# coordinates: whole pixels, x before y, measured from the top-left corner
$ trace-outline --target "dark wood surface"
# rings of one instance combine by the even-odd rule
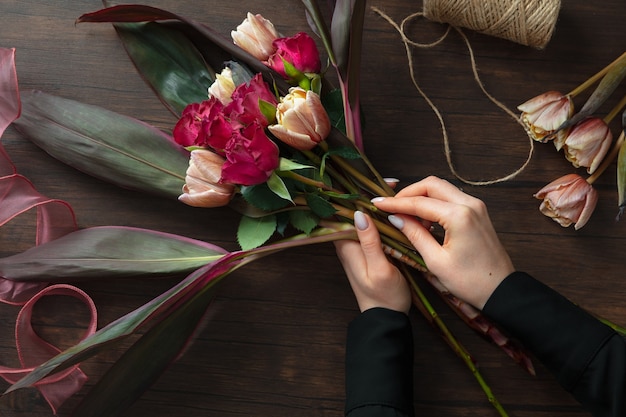
[[[346,324],[357,314],[356,304],[330,244],[294,250],[267,258],[230,276],[214,304],[211,320],[185,354],[125,415],[131,416],[340,416],[343,408],[343,360]],[[582,230],[564,229],[540,214],[533,194],[548,182],[575,169],[550,144],[538,146],[527,169],[513,180],[486,188],[463,185],[452,176],[445,161],[439,123],[410,81],[404,48],[395,29],[369,9],[366,15],[361,102],[366,118],[366,151],[383,175],[398,177],[403,186],[431,174],[446,178],[486,201],[495,225],[517,268],[531,273],[586,308],[620,324],[626,324],[624,261],[626,223],[616,223],[615,165],[595,183],[601,197],[593,218]],[[0,6],[0,46],[17,48],[18,75],[22,90],[36,89],[114,110],[169,130],[176,121],[158,102],[136,73],[110,25],[73,24],[79,15],[102,7],[98,0],[4,0]],[[555,35],[545,51],[466,31],[475,52],[480,73],[487,89],[510,108],[541,92],[553,89],[567,92],[626,50],[626,3],[622,0],[568,0],[563,2]],[[414,51],[419,83],[444,115],[451,139],[453,160],[462,176],[483,180],[507,175],[525,161],[529,140],[518,124],[484,97],[473,80],[467,49],[455,32],[437,47]],[[22,174],[29,177],[42,194],[68,201],[75,208],[80,226],[119,225],[145,227],[206,240],[234,250],[237,215],[227,209],[199,210],[111,186],[81,174],[53,160],[10,128],[1,140]],[[415,409],[419,416],[497,416],[471,374],[418,313],[412,315],[415,335]],[[538,363],[536,377],[528,376],[497,349],[472,332],[435,298],[434,303],[447,323],[475,357],[496,395],[512,417],[588,416]],[[308,29],[301,4],[297,1],[244,0],[236,2],[176,0],[145,0],[149,4],[200,20],[227,35],[249,10],[269,17],[285,35]],[[81,284],[99,306],[99,326],[104,325],[173,285],[174,279],[155,281],[103,281]],[[63,297],[41,301],[34,319],[38,332],[67,347],[82,333],[87,313],[78,305]],[[52,414],[35,389],[28,389],[0,398],[0,414],[9,417],[38,417]],[[29,215],[0,229],[0,257],[25,250],[33,244],[33,217]],[[0,305],[0,363],[15,367],[17,360],[12,331],[18,308]],[[371,2],[397,21],[421,8],[420,2]],[[82,365],[94,382],[121,352],[116,350],[99,355]],[[417,19],[408,32],[425,43],[443,33],[443,25]],[[65,417],[84,394],[84,389],[59,411]],[[626,91],[622,85],[611,104]]]

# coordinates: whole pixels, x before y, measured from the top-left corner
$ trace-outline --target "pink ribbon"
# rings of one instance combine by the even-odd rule
[[[49,295],[72,296],[82,301],[90,308],[90,322],[85,337],[92,335],[97,328],[97,313],[94,303],[88,295],[78,288],[63,284],[49,286],[45,283],[35,282],[17,282],[0,276],[0,302],[23,306],[16,319],[15,338],[21,369],[0,366],[0,377],[13,384],[40,365],[62,351],[39,337],[32,327],[31,321],[34,304],[43,297]],[[36,246],[51,241],[77,229],[76,218],[70,205],[63,201],[46,197],[39,193],[28,179],[19,174],[4,148],[0,145],[0,227],[21,214],[33,208],[37,208],[36,239]],[[14,59],[16,50],[0,48],[0,137],[11,123],[20,116],[21,106]],[[81,388],[87,379],[86,375],[75,365],[65,370],[42,379],[36,385],[54,412],[70,397]]]

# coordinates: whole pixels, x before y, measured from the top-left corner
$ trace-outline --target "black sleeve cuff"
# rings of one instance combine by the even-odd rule
[[[392,407],[409,416],[413,416],[413,341],[411,325],[406,314],[382,308],[373,308],[362,313],[349,325],[346,350],[346,415],[355,408],[377,405]]]
[[[552,289],[541,283],[523,272],[515,272],[510,275],[498,286],[485,305],[483,313],[497,322],[514,337],[522,341],[549,370],[555,374],[560,384],[568,391],[572,391],[597,353],[610,338],[615,335],[614,331]]]

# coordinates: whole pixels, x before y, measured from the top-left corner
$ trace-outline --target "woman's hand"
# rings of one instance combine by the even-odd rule
[[[359,241],[347,240],[335,242],[336,251],[346,273],[353,291],[355,295],[361,312],[374,307],[382,307],[408,314],[411,304],[411,298],[409,288],[405,279],[398,269],[390,263],[382,249],[378,231],[369,217],[361,212],[355,212],[354,221]]]
[[[435,275],[452,294],[482,310],[489,297],[504,278],[514,271],[513,265],[506,251],[500,242],[493,227],[485,205],[481,200],[466,194],[450,183],[437,177],[430,177],[402,189],[395,197],[377,198],[372,201],[377,207],[392,214],[389,220],[406,235],[423,258],[429,270]],[[446,231],[441,245],[424,225],[437,223]]]

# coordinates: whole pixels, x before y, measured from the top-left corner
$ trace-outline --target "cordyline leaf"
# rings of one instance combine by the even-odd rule
[[[626,147],[623,142],[618,155],[617,164],[617,180],[618,198],[618,202],[619,210],[618,219],[622,216],[623,212],[626,207]],[[626,135],[626,109],[622,114],[622,132],[618,140],[624,141],[624,135]]]
[[[145,229],[115,226],[104,226],[80,230],[15,255],[0,259],[0,276],[10,280],[51,282],[85,280],[98,277],[163,276],[190,272],[222,257],[228,252],[218,246],[184,237]]]
[[[220,260],[198,269],[172,288],[149,302],[120,318],[73,346],[67,349],[39,366],[19,381],[8,388],[5,392],[6,394],[19,389],[29,387],[49,375],[66,369],[106,349],[112,344],[119,342],[136,331],[150,320],[155,320],[159,322],[174,312],[182,305],[202,291],[206,291],[246,261],[253,261],[251,257],[244,259],[239,258],[240,253],[233,253],[223,256]]]
[[[4,133],[5,129],[20,115],[20,99],[18,87],[17,76],[15,66],[15,49],[0,48],[0,137]]]
[[[129,189],[137,190],[171,198],[176,198],[180,195],[189,161],[188,152],[174,142],[170,137],[159,130],[138,120],[97,107],[39,92],[22,95],[22,116],[14,122],[18,130],[38,146],[57,159],[77,169],[95,177]]]
[[[558,129],[564,129],[574,125],[588,116],[592,115],[611,95],[620,84],[626,76],[626,55],[625,55],[616,61],[612,67],[602,79],[594,91],[587,100],[579,112],[562,124]]]
[[[87,22],[98,23],[108,22],[113,23],[122,23],[172,20],[181,22],[180,30],[194,43],[205,59],[209,66],[213,68],[221,68],[226,61],[234,60],[246,64],[253,72],[262,74],[265,81],[271,85],[275,85],[281,95],[287,95],[290,86],[281,76],[254,57],[214,30],[200,23],[165,10],[149,6],[133,4],[134,5],[119,5],[110,7],[94,12],[82,15],[77,19],[77,23]]]
[[[172,313],[153,327],[125,352],[87,394],[73,412],[73,417],[111,417],[119,415],[134,403],[158,378],[181,353],[192,338],[208,307],[214,295],[214,286],[201,291],[190,300],[179,307]]]
[[[140,74],[168,109],[176,115],[180,114],[189,103],[200,102],[207,99],[208,95],[207,91],[215,79],[215,72],[209,67],[200,53],[190,40],[178,30],[153,22],[146,23],[121,23],[114,26],[129,56]]]

